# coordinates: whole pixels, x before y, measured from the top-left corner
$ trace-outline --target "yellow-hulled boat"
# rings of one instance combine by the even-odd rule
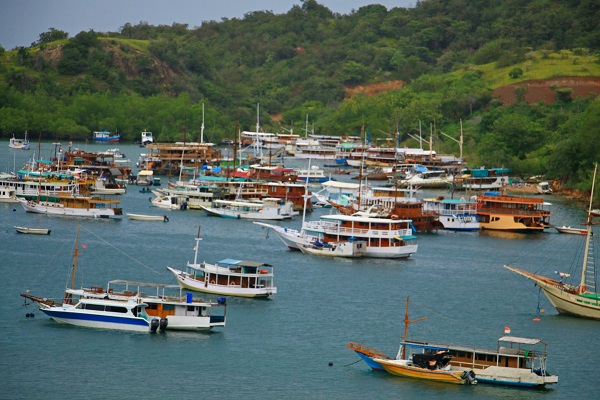
[[[374,361],[380,364],[388,372],[393,375],[451,383],[460,384],[472,384],[476,383],[474,375],[471,370],[465,369],[456,369],[456,367],[447,366],[441,369],[433,369],[419,367],[409,360],[394,360],[375,358]]]

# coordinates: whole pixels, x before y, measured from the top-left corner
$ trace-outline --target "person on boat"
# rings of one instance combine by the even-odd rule
[[[164,222],[169,222],[169,218],[165,215],[163,217]]]

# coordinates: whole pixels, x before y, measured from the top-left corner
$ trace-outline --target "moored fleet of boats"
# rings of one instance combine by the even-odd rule
[[[206,215],[242,220],[249,220],[275,234],[287,248],[312,256],[329,257],[402,259],[417,255],[419,233],[436,230],[473,231],[489,230],[537,233],[555,228],[558,232],[579,234],[585,238],[587,252],[593,237],[593,218],[598,217],[590,205],[585,229],[553,226],[550,221],[550,205],[543,197],[505,194],[504,188],[509,180],[506,168],[465,170],[451,162],[443,168],[430,162],[436,152],[383,151],[342,139],[316,138],[308,145],[297,145],[292,152],[300,159],[338,160],[343,152],[347,164],[358,165],[358,183],[336,181],[321,168],[261,168],[260,158],[250,173],[250,165],[222,162],[215,145],[204,143],[155,143],[150,132],[143,132],[142,143],[148,151],[140,161],[138,174],[115,162],[115,152],[100,155],[72,149],[61,154],[52,166],[34,162],[15,178],[0,179],[0,194],[19,202],[26,212],[59,216],[118,219],[124,216],[119,197],[127,193],[127,184],[148,187],[143,193],[151,193],[150,205],[162,209],[160,213],[200,210]],[[179,286],[156,283],[114,280],[105,287],[75,288],[73,279],[60,302],[24,292],[21,296],[36,303],[42,312],[57,322],[86,327],[148,332],[175,330],[206,331],[225,326],[227,297],[272,298],[277,292],[272,264],[229,258],[212,263],[198,261],[200,238],[198,233],[193,261],[181,268],[166,267]],[[559,381],[546,370],[547,352],[542,340],[504,335],[494,350],[441,343],[411,341],[405,336],[395,358],[354,342],[349,345],[372,369],[386,371],[393,375],[462,384],[490,383],[539,388]],[[590,277],[594,270],[586,257],[580,285],[571,285],[509,266],[505,268],[536,282],[559,312],[600,320],[600,298]],[[256,135],[246,134],[255,149],[284,151],[290,144],[275,135]],[[362,179],[363,170],[375,166],[387,176],[388,186],[379,186]],[[167,215],[127,212],[126,217],[135,221],[170,221]],[[450,188],[452,195],[419,199],[422,188]],[[177,170],[180,179],[161,187],[158,175]],[[49,234],[51,229],[14,226],[18,233]],[[292,221],[302,211],[300,228],[289,228],[269,221]],[[318,206],[330,207],[331,213],[320,213],[319,218],[307,218],[307,213]],[[96,141],[114,141],[115,135],[103,131],[93,133]],[[216,301],[195,298],[193,292],[217,297]],[[69,163],[76,157],[90,163]],[[77,249],[72,274],[76,273]],[[415,322],[408,320],[408,299],[405,323]]]

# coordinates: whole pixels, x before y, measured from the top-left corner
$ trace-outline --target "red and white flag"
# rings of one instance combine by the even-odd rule
[[[507,326],[504,327],[504,332],[505,334],[509,334],[511,333],[511,329]]]

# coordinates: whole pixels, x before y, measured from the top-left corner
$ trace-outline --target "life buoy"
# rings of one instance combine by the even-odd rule
[[[214,285],[215,284],[215,280],[211,280],[210,283]]]
[[[394,214],[392,216],[391,214],[391,219],[394,220],[398,220],[399,218],[399,216]]]
[[[230,282],[230,284],[228,285],[232,286],[236,286],[236,283],[234,282]]]

